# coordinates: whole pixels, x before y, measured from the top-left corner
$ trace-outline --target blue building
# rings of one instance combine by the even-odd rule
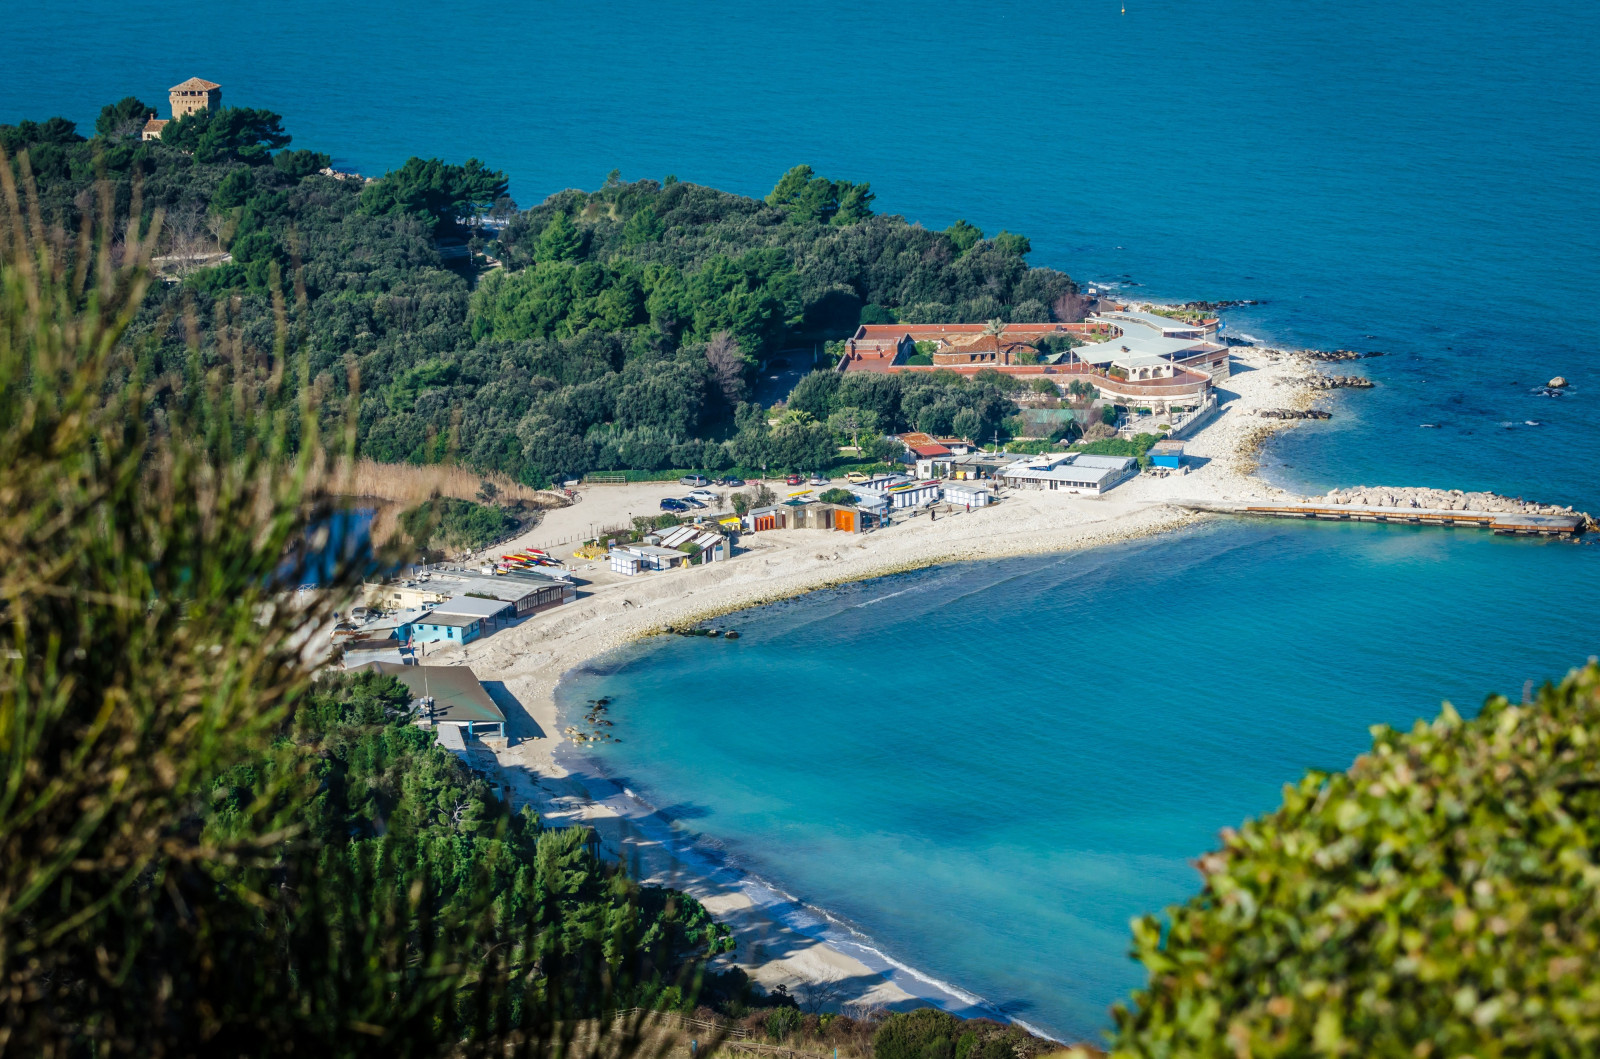
[[[1152,466],[1174,469],[1181,468],[1185,445],[1180,440],[1163,440],[1155,443],[1149,450],[1148,455]]]
[[[461,644],[470,643],[482,634],[484,619],[480,617],[431,612],[409,625],[409,640],[413,643],[424,643],[442,641]]]

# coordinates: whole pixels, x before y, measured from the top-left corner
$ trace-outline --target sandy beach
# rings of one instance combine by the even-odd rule
[[[1257,449],[1270,434],[1295,422],[1257,418],[1259,408],[1308,408],[1316,395],[1304,383],[1316,366],[1299,355],[1239,346],[1234,352],[1235,374],[1218,385],[1221,413],[1187,442],[1191,473],[1163,478],[1139,475],[1098,498],[1010,489],[996,505],[968,512],[897,519],[892,526],[859,536],[812,529],[743,536],[739,553],[726,562],[626,578],[580,560],[568,560],[583,586],[576,602],[529,618],[463,648],[428,648],[425,664],[469,664],[507,712],[510,746],[494,756],[475,750],[473,764],[494,774],[552,823],[594,826],[606,850],[634,865],[641,879],[691,892],[736,933],[738,963],[768,990],[780,985],[833,1009],[894,1007],[933,1000],[960,1014],[988,1014],[979,999],[917,975],[768,886],[717,865],[632,795],[568,765],[581,758],[564,749],[554,691],[563,674],[620,645],[670,626],[679,626],[829,586],[943,563],[1079,550],[1163,533],[1203,518],[1172,506],[1175,500],[1229,501],[1282,499],[1288,495],[1255,477]],[[572,507],[552,511],[516,545],[546,547],[566,558],[571,549],[550,546],[586,536],[591,527],[623,524],[631,514],[657,514],[659,498],[683,493],[681,485],[657,483],[589,488]]]

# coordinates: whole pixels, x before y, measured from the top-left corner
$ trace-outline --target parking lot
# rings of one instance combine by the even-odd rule
[[[569,507],[548,511],[540,524],[509,545],[500,546],[497,550],[506,552],[529,546],[547,550],[565,560],[570,560],[572,548],[581,541],[592,538],[605,529],[631,526],[633,517],[641,516],[654,517],[665,513],[660,502],[666,498],[683,500],[698,489],[708,494],[703,507],[691,506],[669,512],[682,518],[732,514],[729,497],[736,492],[754,492],[760,482],[751,480],[741,487],[685,485],[679,482],[584,486],[579,491],[580,500]],[[765,479],[764,484],[780,497],[799,489],[813,488],[820,489],[827,486],[788,485],[781,479]]]

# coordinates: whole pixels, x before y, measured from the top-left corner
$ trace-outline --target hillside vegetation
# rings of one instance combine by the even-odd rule
[[[1191,901],[1134,925],[1134,953],[1150,973],[1149,985],[1117,1010],[1112,1054],[1119,1057],[1352,1056],[1580,1056],[1600,1048],[1600,862],[1600,667],[1593,662],[1523,704],[1492,697],[1477,717],[1465,721],[1447,704],[1437,719],[1404,732],[1377,726],[1372,749],[1343,774],[1310,773],[1285,789],[1281,808],[1226,835],[1223,848],[1200,859],[1204,888]]]
[[[522,212],[506,197],[506,177],[481,163],[414,159],[372,184],[320,175],[328,156],[291,148],[279,115],[240,107],[185,118],[156,143],[137,140],[139,100],[110,105],[91,139],[62,118],[0,127],[0,146],[14,159],[25,151],[44,219],[73,232],[96,200],[95,180],[106,175],[120,211],[164,212],[161,269],[178,282],[154,286],[130,327],[143,377],[171,381],[170,402],[189,402],[200,379],[222,360],[248,356],[273,365],[290,389],[310,388],[326,429],[354,413],[358,453],[377,462],[431,464],[452,461],[534,485],[593,470],[681,468],[819,468],[836,460],[838,447],[898,429],[951,426],[955,412],[972,409],[973,436],[1003,433],[1016,408],[1003,399],[1013,384],[997,375],[977,388],[955,377],[879,380],[870,431],[801,418],[778,422],[749,402],[753,372],[786,349],[801,363],[864,320],[1040,320],[1070,310],[1077,287],[1061,272],[1026,265],[1027,239],[1004,232],[990,240],[964,221],[941,233],[875,213],[868,185],[829,180],[797,166],[762,201],[674,180],[622,182],[615,174],[594,192],[568,190]],[[309,355],[304,366],[284,361],[276,347],[274,298],[281,295],[289,332]],[[478,275],[488,256],[442,258],[440,242],[464,244],[505,264]],[[474,222],[482,215],[505,219],[498,241]],[[224,249],[232,262],[200,265]]]

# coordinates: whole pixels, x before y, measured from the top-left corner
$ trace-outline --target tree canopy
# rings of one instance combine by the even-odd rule
[[[1350,1056],[1581,1055],[1600,1049],[1600,995],[1592,973],[1600,947],[1600,782],[1600,667],[1593,662],[1523,704],[1491,697],[1476,718],[1464,721],[1448,704],[1433,723],[1418,722],[1409,733],[1375,727],[1372,749],[1343,774],[1310,773],[1286,789],[1280,809],[1225,835],[1223,848],[1202,858],[1203,891],[1183,906],[1135,922],[1134,953],[1150,972],[1149,986],[1116,1010],[1113,1056],[1346,1055]]]
[[[612,173],[596,191],[565,190],[524,211],[510,203],[505,176],[472,159],[462,164],[416,158],[371,184],[321,175],[327,154],[279,146],[264,160],[222,133],[257,126],[226,113],[184,121],[175,137],[83,140],[64,119],[0,127],[0,140],[13,157],[26,151],[45,216],[75,231],[98,173],[105,172],[120,211],[132,209],[136,184],[145,219],[160,207],[168,217],[160,253],[207,263],[151,290],[131,326],[153,374],[189,381],[221,355],[213,335],[202,332],[198,363],[172,319],[227,314],[251,348],[273,360],[274,294],[292,292],[283,311],[305,343],[305,368],[286,365],[285,385],[316,388],[322,424],[330,429],[354,415],[358,452],[381,461],[456,461],[532,484],[591,471],[680,467],[707,470],[824,469],[847,443],[881,457],[880,435],[925,424],[944,432],[969,408],[989,438],[1014,414],[1004,394],[944,376],[866,384],[874,401],[809,409],[810,421],[771,424],[769,410],[750,406],[759,367],[781,356],[803,363],[864,321],[1040,320],[1074,283],[1059,271],[1028,267],[1015,243],[978,239],[970,243],[843,203],[870,195],[866,186],[825,180],[803,169],[784,177],[796,201],[777,205],[680,181],[625,181]],[[441,256],[436,239],[486,207],[505,224],[483,249],[503,266]],[[871,412],[870,420],[832,416],[844,406]],[[106,109],[112,115],[136,112],[125,100]],[[187,382],[162,401],[187,401]],[[810,194],[823,206],[795,205]]]
[[[95,125],[97,135],[110,138],[138,138],[142,133],[143,127],[154,110],[137,98],[129,95],[118,102],[103,107]]]
[[[480,160],[471,157],[462,165],[446,163],[436,158],[426,159],[411,157],[400,169],[391,171],[362,190],[361,207],[365,213],[378,216],[402,214],[430,223],[436,232],[456,228],[461,219],[489,209],[508,191],[509,183],[505,172],[489,170]]]
[[[241,162],[250,165],[264,165],[271,161],[271,152],[287,146],[292,137],[282,129],[282,116],[264,109],[225,107],[217,110],[199,110],[172,120],[162,129],[161,142],[178,150],[190,152],[201,163]]]
[[[769,205],[779,207],[801,222],[847,225],[857,223],[871,215],[870,203],[875,198],[868,183],[855,184],[847,181],[834,181],[815,175],[809,165],[797,165],[786,173],[764,200]]]

